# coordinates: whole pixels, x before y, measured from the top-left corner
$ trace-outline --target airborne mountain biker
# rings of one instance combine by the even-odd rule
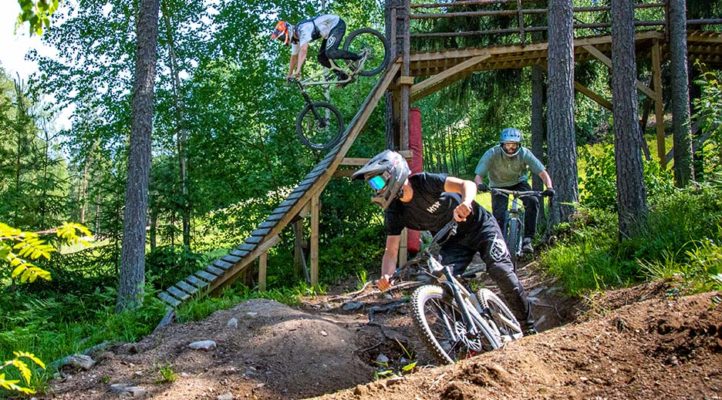
[[[518,191],[531,191],[532,189],[528,182],[529,176],[528,170],[531,169],[532,173],[539,175],[547,189],[543,195],[554,196],[552,181],[544,166],[529,149],[521,146],[522,136],[521,131],[515,128],[504,128],[500,134],[499,145],[487,150],[481,158],[475,170],[475,182],[479,185],[488,174],[490,188]],[[533,253],[531,241],[536,232],[536,225],[539,206],[539,199],[534,196],[526,196],[521,199],[525,207],[524,236],[522,250],[526,253]],[[492,194],[492,212],[500,227],[504,228],[505,216],[509,198],[501,194]]]
[[[338,15],[327,14],[303,20],[294,25],[282,20],[278,21],[271,36],[272,40],[280,40],[286,45],[291,45],[291,56],[287,78],[300,78],[302,69],[305,62],[309,43],[318,39],[322,39],[321,45],[317,58],[320,64],[331,69],[330,59],[342,59],[356,61],[360,59],[360,55],[339,48],[346,30],[346,24]],[[341,71],[333,70],[340,80],[348,79],[348,75]]]
[[[407,163],[399,153],[387,150],[372,158],[368,163],[352,175],[352,179],[364,179],[375,192],[371,200],[385,210],[386,246],[382,261],[381,276],[377,283],[378,289],[385,290],[391,287],[390,277],[395,271],[400,242],[400,235],[404,227],[420,230],[438,231],[453,217],[458,223],[457,234],[442,244],[440,254],[443,264],[453,266],[454,274],[461,274],[470,264],[475,253],[479,252],[487,266],[487,270],[498,286],[517,319],[525,325],[527,333],[533,333],[533,320],[530,313],[529,303],[522,285],[514,271],[509,252],[497,223],[490,213],[474,201],[477,186],[472,182],[441,174],[425,173],[411,174]]]

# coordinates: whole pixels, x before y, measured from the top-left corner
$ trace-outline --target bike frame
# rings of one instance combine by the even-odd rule
[[[433,255],[428,249],[441,238],[445,237],[448,233],[455,234],[456,228],[456,221],[451,221],[435,235],[430,244],[421,253],[421,257],[417,257],[406,265],[417,263],[420,258],[427,258],[426,262],[428,271],[423,271],[432,277],[436,282],[436,284],[444,288],[446,293],[452,296],[461,311],[462,317],[467,333],[474,336],[480,335],[479,328],[484,329],[491,333],[498,338],[502,336],[498,328],[489,322],[482,314],[488,311],[483,309],[479,300],[476,295],[470,292],[453,274],[452,268],[442,265]],[[460,341],[456,336],[456,328],[447,325],[446,328],[455,340]],[[501,346],[501,343],[491,343],[492,348],[497,348]]]
[[[536,191],[515,191],[503,189],[491,188],[490,190],[492,194],[501,194],[511,198],[511,206],[505,213],[505,220],[503,230],[504,239],[508,246],[515,252],[515,256],[521,256],[521,246],[525,224],[524,218],[525,210],[521,200],[523,197],[536,196],[542,199],[542,192]],[[520,232],[517,236],[517,243],[509,243],[509,237],[508,228],[512,219],[518,220]]]
[[[322,69],[322,70],[304,79],[298,81],[304,91],[305,87],[312,86],[329,86],[335,84],[340,84],[349,82],[353,80],[357,72],[363,69],[364,64],[368,58],[368,54],[364,54],[360,60],[359,65],[356,69],[356,71],[352,71],[349,69],[337,65],[334,59],[329,59],[331,66],[331,68]],[[329,72],[333,72],[336,71],[342,72],[347,75],[348,79],[338,80],[328,80],[324,78]],[[333,76],[336,76],[335,72]]]

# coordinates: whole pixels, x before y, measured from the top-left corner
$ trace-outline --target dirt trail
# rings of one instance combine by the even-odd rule
[[[496,351],[448,367],[426,367],[433,362],[414,334],[404,297],[370,295],[353,302],[331,295],[308,299],[297,309],[271,301],[257,299],[217,313],[202,321],[172,325],[134,344],[121,345],[94,356],[99,363],[88,371],[64,370],[65,378],[52,382],[47,399],[114,399],[120,396],[110,391],[111,384],[128,384],[142,389],[142,398],[187,399],[303,398],[323,395],[338,399],[417,398],[644,398],[695,398],[718,399],[722,388],[722,307],[717,293],[670,299],[666,285],[657,284],[611,292],[592,300],[591,309],[580,314],[581,305],[564,297],[530,268],[519,273],[536,303],[535,309],[542,328],[577,321],[521,340]],[[397,370],[417,360],[417,371],[402,378],[374,380],[380,370]],[[189,349],[190,342],[213,339],[218,347],[208,351]],[[161,367],[169,365],[178,377],[173,383],[159,383]],[[332,291],[339,294],[351,290],[342,285]],[[388,368],[380,368],[376,361],[386,358]]]

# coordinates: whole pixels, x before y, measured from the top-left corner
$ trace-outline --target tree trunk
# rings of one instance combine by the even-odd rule
[[[612,95],[615,141],[615,152],[617,187],[617,202],[620,239],[633,236],[643,228],[647,215],[646,192],[643,179],[643,169],[640,149],[641,136],[639,131],[637,94],[635,85],[637,78],[636,74],[634,12],[633,4],[627,0],[612,0]]]
[[[674,170],[675,184],[679,187],[687,186],[692,176],[692,145],[690,128],[689,90],[688,83],[686,18],[686,0],[669,0],[669,21],[671,84],[671,99],[673,126]]]
[[[549,39],[548,58],[547,128],[548,132],[548,167],[557,195],[552,203],[551,214],[552,225],[567,221],[573,212],[578,199],[576,144],[574,122],[574,90],[573,17],[571,0],[549,0],[549,21],[548,35]]]
[[[176,128],[177,145],[179,168],[179,178],[181,189],[181,209],[182,231],[183,244],[186,251],[190,251],[190,211],[187,166],[188,161],[187,154],[187,132],[184,122],[183,106],[181,102],[179,93],[180,89],[180,83],[179,74],[175,52],[175,45],[168,7],[163,2],[163,14],[167,37],[169,55],[170,59],[170,70],[172,77],[172,86],[176,123],[175,130]]]
[[[122,248],[118,295],[116,311],[138,308],[142,304],[144,292],[144,266],[149,177],[151,164],[151,140],[154,105],[154,85],[156,70],[158,28],[159,0],[140,0],[136,24],[136,36],[137,40],[136,53],[135,78],[132,103],[132,120],[124,218],[124,232]]]
[[[532,100],[531,131],[532,153],[545,164],[544,149],[544,80],[543,71],[541,67],[535,65],[532,68]],[[537,174],[532,177],[533,189],[539,191],[543,190],[543,183],[541,179]],[[545,207],[541,206],[539,210],[538,219],[544,220],[546,212]]]
[[[544,152],[543,148],[544,140],[544,82],[543,71],[540,67],[536,65],[532,67],[532,73],[531,77],[532,81],[531,128],[531,145],[533,154],[541,161],[544,162]],[[536,174],[533,178],[533,190],[543,190],[543,182]]]

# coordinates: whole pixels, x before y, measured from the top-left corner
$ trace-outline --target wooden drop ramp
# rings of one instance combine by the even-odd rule
[[[370,115],[399,72],[401,64],[397,61],[392,63],[367,97],[358,112],[346,128],[338,145],[331,149],[327,154],[305,177],[282,203],[277,206],[273,211],[242,244],[232,250],[226,255],[214,261],[203,269],[192,274],[159,294],[158,298],[174,309],[190,298],[211,293],[232,282],[258,257],[279,241],[279,234],[304,207],[312,197],[324,189],[366,123]]]

